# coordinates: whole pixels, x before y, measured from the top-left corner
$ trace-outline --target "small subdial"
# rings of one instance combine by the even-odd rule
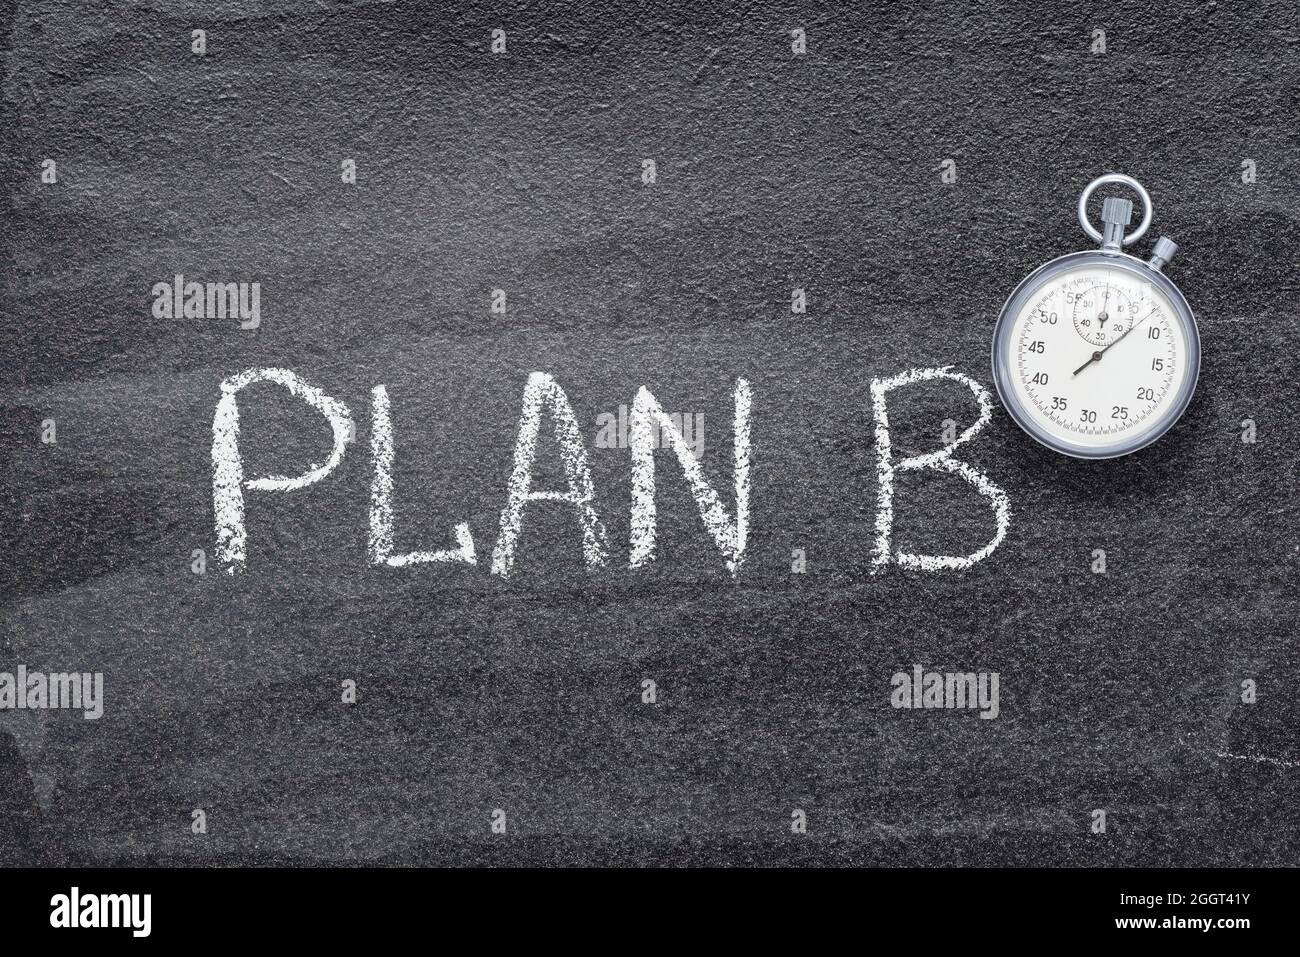
[[[1117,339],[1136,317],[1136,308],[1130,297],[1114,286],[1102,284],[1090,287],[1077,295],[1073,305],[1073,322],[1076,332],[1091,345],[1104,346]]]

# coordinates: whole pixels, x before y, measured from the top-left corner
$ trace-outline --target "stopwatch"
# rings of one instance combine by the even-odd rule
[[[1015,287],[995,325],[992,348],[993,377],[1000,397],[1011,418],[1027,433],[1048,448],[1077,458],[1102,459],[1130,454],[1156,441],[1174,425],[1192,400],[1200,365],[1200,341],[1195,319],[1185,298],[1163,270],[1179,248],[1168,236],[1157,239],[1146,262],[1122,251],[1146,234],[1154,212],[1146,189],[1133,177],[1112,173],[1093,180],[1080,195],[1077,213],[1082,228],[1101,248],[1067,254],[1042,265]],[[1103,198],[1100,232],[1088,220],[1087,201],[1098,188],[1116,183],[1134,191],[1145,210],[1138,228],[1125,236],[1133,214],[1133,201],[1116,195]]]

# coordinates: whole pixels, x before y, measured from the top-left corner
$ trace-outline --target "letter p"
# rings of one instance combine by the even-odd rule
[[[342,459],[352,427],[350,413],[345,405],[305,382],[290,370],[277,368],[249,369],[221,382],[221,395],[214,418],[212,454],[213,470],[213,502],[216,527],[218,560],[233,574],[246,562],[246,538],[243,490],[290,491],[306,487],[329,475]],[[272,476],[245,480],[239,446],[239,413],[236,394],[246,386],[261,381],[275,382],[322,413],[330,423],[333,431],[333,447],[324,464],[314,465],[298,477]]]

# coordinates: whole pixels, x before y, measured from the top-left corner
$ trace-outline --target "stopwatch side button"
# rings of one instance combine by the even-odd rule
[[[1101,217],[1103,224],[1102,245],[1103,249],[1117,250],[1121,248],[1125,228],[1131,223],[1133,204],[1131,200],[1118,197],[1108,197],[1103,200]]]
[[[1178,250],[1178,244],[1168,237],[1162,236],[1154,243],[1153,253],[1147,265],[1158,273],[1172,259]]]

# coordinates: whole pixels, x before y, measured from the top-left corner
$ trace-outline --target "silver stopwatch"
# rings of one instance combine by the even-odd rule
[[[1041,444],[1069,456],[1094,459],[1117,457],[1144,448],[1169,430],[1188,407],[1196,386],[1200,360],[1200,340],[1194,316],[1184,296],[1162,270],[1179,248],[1170,238],[1160,237],[1146,262],[1121,251],[1144,236],[1152,221],[1152,203],[1146,190],[1133,177],[1108,173],[1089,184],[1078,200],[1078,219],[1086,234],[1101,244],[1099,249],[1068,254],[1041,265],[1018,285],[1003,307],[995,328],[992,349],[993,376],[1000,398],[1014,421]],[[1145,210],[1139,227],[1127,236],[1123,234],[1132,219],[1133,202],[1116,196],[1103,199],[1101,232],[1087,220],[1087,202],[1097,188],[1111,183],[1125,185],[1137,194]]]

